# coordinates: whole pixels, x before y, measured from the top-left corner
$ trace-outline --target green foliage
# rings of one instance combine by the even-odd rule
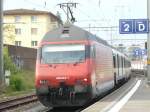
[[[18,91],[22,91],[29,90],[34,88],[34,71],[22,70],[17,69],[17,67],[16,67],[8,53],[8,48],[6,47],[4,47],[4,68],[5,70],[9,70],[11,71],[10,82],[10,86],[6,89],[6,93],[9,92],[9,93]]]
[[[16,91],[20,91],[25,89],[25,83],[23,81],[22,77],[20,77],[20,74],[15,74],[17,75],[12,75],[10,78],[10,86],[12,90]]]
[[[21,77],[22,77],[23,81],[25,84],[25,89],[33,89],[35,85],[34,84],[34,71],[24,70],[23,69],[20,73]]]
[[[11,75],[10,80],[10,85],[9,90],[10,88],[9,92],[10,90],[13,91],[22,91],[29,90],[34,88],[34,72],[32,71],[31,71],[24,70],[20,71],[16,74]]]
[[[8,44],[13,43],[14,43],[15,37],[15,32],[14,34],[15,26],[14,25],[8,24],[6,26],[5,24],[3,28],[4,32],[4,38],[5,36],[4,41],[4,42]]]
[[[6,47],[4,47],[4,53],[3,51],[4,55],[4,70],[10,70],[12,74],[14,74],[18,72],[18,70],[14,63],[13,63],[11,58],[8,53],[8,48]]]

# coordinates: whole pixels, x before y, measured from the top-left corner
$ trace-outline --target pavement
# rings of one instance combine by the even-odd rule
[[[134,78],[136,77],[134,77],[125,84],[120,88],[115,91],[102,99],[99,101],[90,106],[81,112],[150,112],[150,86],[146,84],[148,83],[147,82],[146,78],[142,77]]]
[[[147,80],[146,79],[142,79],[142,80],[141,84],[137,90],[127,103],[122,107],[124,108],[121,108],[120,112],[150,112],[150,87],[147,83]]]

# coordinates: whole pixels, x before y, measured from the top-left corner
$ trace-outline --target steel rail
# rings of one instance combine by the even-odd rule
[[[16,108],[20,106],[26,105],[30,103],[37,102],[38,100],[37,96],[34,94],[35,95],[30,95],[22,97],[9,100],[0,102],[0,112],[3,111],[11,109]]]

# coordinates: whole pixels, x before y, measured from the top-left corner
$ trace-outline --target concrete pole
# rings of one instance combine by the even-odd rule
[[[147,76],[148,84],[150,84],[150,33],[148,33],[147,38],[147,44],[148,48],[146,49],[148,50],[147,53],[148,51],[147,56]],[[147,16],[149,20],[150,18],[150,0],[147,0]],[[150,24],[149,23],[149,25],[150,25]]]
[[[1,88],[4,84],[4,78],[3,65],[3,0],[0,0],[0,86]]]

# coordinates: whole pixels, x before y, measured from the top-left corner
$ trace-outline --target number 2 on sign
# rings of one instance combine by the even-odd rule
[[[124,24],[124,29],[125,27],[124,31],[127,32],[131,29],[128,28],[130,28],[129,24]]]

